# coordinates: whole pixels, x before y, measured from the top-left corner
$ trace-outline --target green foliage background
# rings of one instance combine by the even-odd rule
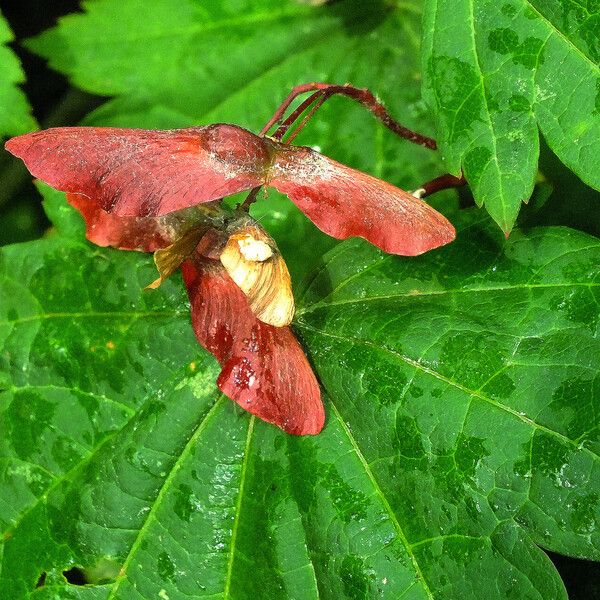
[[[174,278],[154,293],[141,291],[154,275],[150,257],[94,247],[85,241],[81,222],[58,192],[40,186],[53,228],[43,239],[3,248],[0,253],[0,510],[0,589],[9,598],[463,598],[566,598],[565,587],[542,549],[599,560],[600,483],[598,293],[600,242],[566,224],[598,233],[597,193],[565,170],[546,148],[538,171],[538,126],[555,154],[586,183],[598,186],[598,8],[555,1],[369,2],[342,0],[319,8],[291,0],[156,0],[96,0],[26,44],[83,91],[111,97],[84,119],[87,124],[166,128],[226,120],[257,131],[294,84],[317,80],[370,87],[405,125],[440,138],[441,156],[397,140],[360,108],[343,99],[331,99],[297,141],[410,190],[445,170],[465,169],[476,202],[488,209],[459,210],[452,193],[434,200],[460,231],[456,243],[415,259],[386,256],[359,239],[336,243],[317,231],[286,199],[272,191],[254,209],[279,242],[292,272],[299,309],[294,325],[322,383],[328,417],[325,432],[314,438],[294,438],[248,416],[216,392],[217,363],[194,341],[181,280]],[[23,79],[17,60],[4,48],[0,127],[7,136],[36,127],[16,84]],[[73,586],[62,573],[79,567],[89,585]],[[499,227],[511,229],[522,202],[534,195],[507,241]]]

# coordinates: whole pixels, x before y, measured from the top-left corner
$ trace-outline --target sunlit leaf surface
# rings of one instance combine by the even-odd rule
[[[599,417],[598,270],[600,247],[596,239],[563,227],[514,231],[508,241],[480,210],[451,215],[451,200],[436,201],[459,227],[457,242],[416,259],[391,257],[356,239],[334,246],[282,196],[272,192],[252,209],[275,236],[293,275],[298,311],[295,326],[323,386],[327,425],[318,437],[296,438],[250,417],[217,392],[218,365],[193,339],[185,291],[177,275],[154,292],[142,289],[157,276],[151,257],[93,247],[84,241],[81,219],[71,211],[60,194],[44,188],[45,208],[55,226],[45,239],[0,250],[0,598],[124,600],[199,598],[247,599],[565,599],[564,586],[541,548],[592,559],[600,559]],[[82,89],[113,97],[85,120],[91,124],[165,128],[230,120],[257,132],[293,85],[318,80],[370,87],[403,123],[432,134],[431,116],[420,99],[419,2],[342,0],[319,8],[293,0],[157,0],[94,0],[29,44]],[[347,98],[330,100],[296,141],[408,189],[461,164],[462,153],[491,144],[486,111],[472,122],[472,137],[450,143],[446,120],[455,88],[476,103],[482,91],[448,77],[447,104],[437,106],[446,165],[434,154],[397,139]],[[551,96],[516,116],[533,143],[526,157],[517,138],[514,147],[518,184],[495,196],[497,175],[506,173],[499,143],[498,174],[470,175],[475,194],[499,220],[514,213],[536,168],[535,120],[566,164],[575,168],[569,153],[581,150],[582,169],[594,164],[585,147],[561,142],[574,132],[571,110],[581,107],[582,136],[593,130],[586,93],[554,96],[565,105],[564,118],[553,129]],[[485,66],[484,89],[517,94],[514,69],[551,69],[550,43],[576,39],[579,52],[588,56],[594,39],[569,21],[548,39],[544,63],[526,67],[529,54],[486,50],[487,29],[517,28],[518,45],[528,38],[518,26],[526,10],[513,0],[497,5],[475,1],[480,52],[498,59]],[[456,2],[445,33],[427,17],[425,54],[454,38],[469,49],[463,2]],[[561,76],[574,91],[578,72],[569,66]],[[496,14],[514,3],[513,25]],[[534,84],[526,77],[524,98]],[[558,23],[554,8],[545,19]]]
[[[95,598],[204,597],[245,598],[566,598],[560,578],[537,544],[560,552],[597,559],[600,553],[596,524],[599,512],[597,385],[598,379],[598,241],[569,229],[545,228],[515,234],[507,244],[495,227],[467,215],[457,243],[416,259],[388,257],[362,241],[348,241],[331,250],[302,293],[296,326],[326,391],[327,426],[320,436],[297,438],[250,417],[218,394],[214,382],[219,368],[192,338],[183,286],[176,279],[151,292],[141,290],[155,276],[148,256],[95,248],[80,239],[80,228],[58,192],[46,191],[48,208],[60,232],[43,240],[1,250],[0,337],[2,352],[0,521],[4,532],[0,586],[12,598],[27,598],[44,575],[35,597]],[[65,582],[62,572],[79,567],[91,585],[81,588]]]
[[[539,128],[549,145],[562,161],[589,185],[600,190],[600,5],[595,2],[579,2],[567,0],[509,0],[498,2],[487,0],[425,0],[423,58],[425,89],[429,103],[437,113],[439,141],[449,170],[459,172],[462,165],[478,203],[484,205],[504,231],[511,231],[522,201],[527,201],[532,193],[539,155]]]

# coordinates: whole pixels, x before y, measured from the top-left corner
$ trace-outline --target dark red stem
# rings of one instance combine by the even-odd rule
[[[424,198],[442,190],[459,187],[468,184],[463,174],[461,176],[457,177],[450,174],[445,174],[425,183],[418,188],[417,191],[422,191],[418,194],[419,198]]]
[[[364,106],[381,122],[389,129],[397,135],[414,143],[435,150],[438,144],[433,139],[415,132],[397,122],[384,107],[368,89],[354,87],[347,84],[343,85],[322,83],[317,82],[296,86],[283,102],[258,135],[264,136],[273,125],[281,123],[285,112],[295,98],[304,93],[311,91],[319,92],[312,95],[295,110],[281,125],[276,131],[273,137],[280,140],[291,124],[290,119],[293,115],[297,119],[310,103],[320,97],[322,98],[319,106],[328,98],[337,94],[346,96],[358,102]],[[296,112],[302,107],[300,113]]]
[[[320,96],[314,104],[310,110],[304,117],[293,132],[289,135],[285,142],[287,144],[291,143],[294,139],[316,112],[326,99],[326,97]]]
[[[365,107],[384,125],[395,134],[416,144],[434,150],[438,149],[435,140],[413,131],[397,122],[386,109],[368,89],[355,87],[348,84],[343,85],[314,82],[294,87],[259,133],[259,137],[264,137],[273,126],[277,125],[277,128],[271,137],[280,141],[307,109],[311,107],[309,111],[288,137],[285,143],[290,143],[298,134],[322,104],[333,95],[343,95],[357,101]],[[458,178],[448,174],[437,178],[421,186],[422,192],[420,197],[425,197],[443,189],[462,186],[466,183],[463,177]],[[239,208],[247,212],[257,197],[260,187],[253,188]],[[284,119],[285,113],[294,100],[299,96],[309,92],[314,92],[296,107],[288,117]]]
[[[244,212],[249,212],[250,207],[256,200],[258,194],[262,186],[257,186],[250,191],[248,195],[243,202],[244,203],[239,204],[237,208],[246,211]]]
[[[322,97],[322,92],[317,91],[304,100],[281,124],[273,134],[271,137],[279,141],[280,141],[288,130],[310,105],[318,99]],[[308,113],[311,117],[316,109],[315,107]],[[303,123],[307,120],[305,116],[302,122]],[[323,100],[318,104],[320,105]]]

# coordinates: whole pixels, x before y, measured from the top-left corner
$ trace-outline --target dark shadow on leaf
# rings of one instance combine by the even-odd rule
[[[89,583],[86,578],[84,570],[78,567],[74,567],[68,570],[63,571],[63,575],[66,579],[69,584],[81,586]]]
[[[370,31],[376,29],[387,17],[389,13],[396,8],[389,3],[383,0],[373,0],[370,2],[364,2],[364,0],[341,0],[323,8],[340,18],[341,23],[349,35],[364,35]]]
[[[523,205],[518,222],[518,226],[525,230],[531,227],[543,225],[558,225],[571,227],[596,236],[600,235],[600,212],[597,205],[600,200],[600,193],[584,183],[571,171],[563,165],[541,137],[539,170],[541,178],[528,205]]]
[[[594,598],[600,598],[600,565],[596,562],[564,556],[545,550],[559,572],[569,593],[569,600],[586,600]]]
[[[106,558],[101,558],[93,565],[86,567],[75,566],[67,570],[63,571],[63,575],[70,584],[80,586],[89,584],[100,585],[114,582],[119,574],[120,570],[120,565],[112,559]]]

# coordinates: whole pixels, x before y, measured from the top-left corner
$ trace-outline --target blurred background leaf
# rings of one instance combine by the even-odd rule
[[[13,35],[7,22],[0,12],[0,108],[0,137],[12,136],[28,132],[37,128],[37,124],[31,113],[31,109],[24,93],[17,85],[24,82],[25,76],[18,59],[6,45],[13,40]]]

